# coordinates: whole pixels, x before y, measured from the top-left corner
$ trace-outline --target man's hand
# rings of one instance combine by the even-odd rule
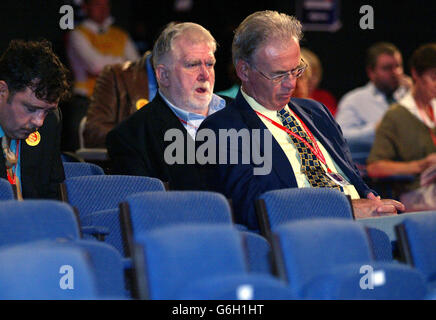
[[[403,74],[400,78],[400,86],[403,86],[410,90],[412,89],[413,85],[413,81],[411,77],[405,74]]]
[[[354,214],[356,219],[367,218],[380,216],[395,215],[400,211],[405,211],[405,206],[400,202],[395,200],[389,199],[381,199],[380,197],[376,197],[373,193],[369,193],[366,199],[360,199],[352,200],[353,210],[354,208]]]

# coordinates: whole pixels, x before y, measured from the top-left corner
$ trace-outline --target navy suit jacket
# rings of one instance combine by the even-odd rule
[[[291,165],[282,149],[276,140],[272,137],[271,173],[264,175],[253,175],[253,169],[262,165],[256,165],[250,152],[250,163],[241,161],[244,144],[241,138],[238,142],[239,159],[237,164],[219,164],[219,148],[226,148],[229,157],[231,150],[229,142],[219,140],[219,129],[249,129],[251,141],[250,146],[260,147],[260,154],[265,155],[263,135],[264,129],[269,132],[267,128],[239,92],[234,102],[223,109],[209,116],[201,125],[199,130],[207,128],[213,130],[217,138],[216,143],[217,153],[216,164],[201,165],[200,169],[209,189],[220,192],[232,200],[235,218],[235,222],[247,225],[251,229],[258,229],[255,207],[255,201],[264,192],[278,189],[298,187]],[[289,106],[298,116],[323,146],[348,178],[350,183],[354,185],[361,197],[365,197],[369,192],[373,192],[364,182],[360,176],[358,170],[353,163],[350,152],[341,130],[331,114],[325,106],[313,100],[303,99],[291,99]],[[251,129],[261,129],[260,141],[253,136]],[[201,145],[197,135],[197,151]]]

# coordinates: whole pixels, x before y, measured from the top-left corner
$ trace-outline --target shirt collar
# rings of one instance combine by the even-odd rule
[[[95,33],[99,33],[102,29],[104,33],[105,32],[106,32],[110,26],[114,23],[114,18],[111,16],[110,16],[100,25],[98,24],[89,18],[83,21],[83,25]]]
[[[404,96],[399,102],[399,104],[405,107],[410,110],[416,109],[417,107],[414,99],[411,93],[410,92]]]
[[[393,93],[393,96],[396,101],[398,101],[404,97],[410,90],[403,86],[399,86]],[[379,96],[384,98],[382,99],[386,99],[386,95],[382,91],[378,89],[372,81],[369,81],[367,85],[366,85],[369,90],[376,96]]]
[[[435,125],[428,117],[425,113],[420,113],[411,92],[409,91],[399,102],[400,105],[404,107],[411,113],[430,128],[433,128]],[[431,105],[433,110],[433,113],[436,114],[436,99],[432,99],[430,102]]]
[[[268,109],[263,106],[259,103],[253,98],[246,93],[245,92],[241,86],[241,92],[243,96],[247,102],[254,111],[257,111],[269,117],[270,118],[276,117],[277,115],[277,111]],[[287,104],[283,107],[286,108]],[[287,109],[289,112],[288,108]]]
[[[199,119],[204,119],[207,117],[196,113],[190,112],[187,111],[177,107],[168,100],[161,91],[160,89],[158,92],[163,99],[173,111],[176,115],[178,117],[185,121],[187,121]],[[213,93],[212,98],[209,107],[208,115],[210,115],[224,108],[226,103],[224,99],[220,97]]]
[[[226,101],[222,98],[215,94],[214,95],[213,93],[211,102],[209,105],[209,110],[208,115],[210,115],[224,108],[226,104]]]

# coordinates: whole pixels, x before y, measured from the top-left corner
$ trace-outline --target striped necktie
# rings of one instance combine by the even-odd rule
[[[342,187],[338,185],[326,176],[325,172],[319,161],[310,148],[306,146],[306,144],[289,134],[291,139],[299,153],[302,169],[312,187],[324,187],[337,189],[343,191]],[[290,130],[304,139],[313,147],[313,143],[292,115],[283,108],[283,109],[277,112],[281,120],[283,125]]]

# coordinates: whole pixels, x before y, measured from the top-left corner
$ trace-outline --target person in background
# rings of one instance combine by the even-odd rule
[[[372,45],[367,51],[366,66],[366,70],[369,80],[365,86],[354,89],[343,96],[339,103],[337,112],[335,117],[340,126],[352,152],[359,152],[368,155],[374,141],[376,127],[380,122],[384,114],[392,103],[399,100],[407,93],[411,86],[411,79],[404,74],[402,56],[397,47],[390,43],[386,42],[380,42]]]
[[[146,52],[141,59],[133,62],[128,61],[122,64],[107,65],[97,79],[96,84],[87,113],[87,117],[83,136],[85,147],[90,148],[106,148],[105,142],[107,133],[117,125],[135,112],[148,104],[155,97],[157,90],[157,84],[152,64],[151,52]]]
[[[375,140],[368,159],[367,171],[370,177],[383,177],[399,175],[415,175],[414,180],[396,183],[393,187],[394,195],[403,200],[408,211],[436,209],[436,200],[435,181],[428,185],[421,186],[420,174],[429,167],[436,165],[436,128],[435,124],[436,106],[436,42],[420,46],[412,55],[410,62],[411,73],[414,85],[412,90],[405,95],[398,103],[393,104],[384,116],[376,132]]]
[[[304,73],[297,79],[296,84],[296,85],[293,92],[292,97],[298,98],[307,99],[309,98],[309,94],[310,80],[311,79],[313,74],[312,71],[312,66],[308,63],[307,63],[307,58],[303,53],[301,49],[301,60],[308,64],[307,65],[307,67]]]
[[[319,87],[320,82],[321,84],[323,74],[323,70],[321,62],[318,56],[312,51],[306,48],[301,48],[301,54],[302,56],[308,64],[310,69],[310,74],[308,77],[308,98],[315,100],[324,104],[329,110],[334,117],[337,110],[337,101],[333,94],[326,90]]]
[[[73,96],[71,100],[61,106],[64,117],[63,126],[62,149],[65,151],[75,151],[79,146],[79,140],[78,131],[80,122],[86,114],[89,103],[89,99],[92,95],[97,77],[102,71],[106,65],[121,63],[129,60],[132,61],[138,60],[140,57],[129,35],[123,30],[113,24],[114,20],[110,13],[110,0],[83,0],[83,10],[87,17],[83,22],[72,31],[68,35],[66,48],[68,60],[74,76],[74,83]]]

